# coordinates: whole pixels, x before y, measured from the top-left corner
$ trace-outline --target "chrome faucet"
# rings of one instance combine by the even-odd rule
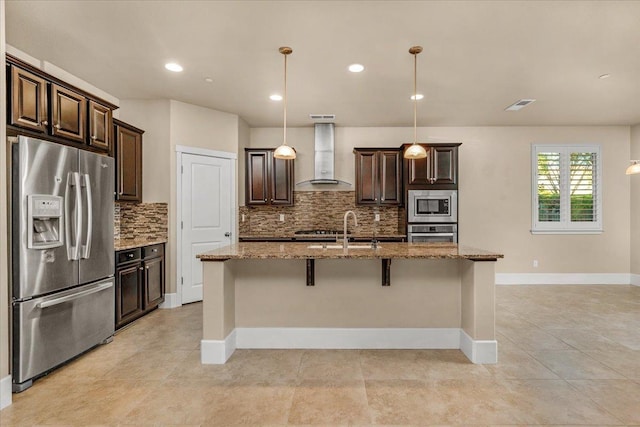
[[[348,248],[347,226],[347,222],[349,214],[352,214],[354,219],[354,227],[358,226],[357,222],[357,218],[355,213],[350,210],[345,213],[344,218],[344,223],[343,244],[343,248],[346,249]]]

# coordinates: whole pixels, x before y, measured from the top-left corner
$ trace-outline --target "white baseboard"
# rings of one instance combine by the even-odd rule
[[[201,364],[224,364],[234,352],[236,348],[236,331],[234,330],[223,340],[201,340]]]
[[[201,360],[203,364],[224,364],[237,348],[266,349],[460,349],[474,364],[497,364],[497,340],[474,340],[460,328],[237,328],[223,340],[201,340]]]
[[[629,273],[522,273],[518,274],[506,273],[497,273],[495,280],[497,285],[629,285],[632,280]],[[640,274],[638,277],[638,283],[640,286]]]
[[[459,328],[236,328],[237,337],[236,344],[238,348],[341,349],[458,349],[460,345]]]
[[[182,305],[180,299],[180,295],[176,293],[166,293],[164,297],[165,297],[165,301],[161,304],[159,306],[160,309],[171,309],[179,307]]]
[[[640,286],[640,274],[631,274],[630,281],[631,285],[638,286]]]
[[[473,340],[462,328],[460,331],[460,349],[467,357],[471,361],[476,364],[496,364],[498,359],[497,348],[497,340]]]
[[[0,380],[0,410],[12,404],[12,382],[11,375],[8,375]]]

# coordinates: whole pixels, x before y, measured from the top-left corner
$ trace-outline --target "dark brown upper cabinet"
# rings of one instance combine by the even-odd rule
[[[52,97],[52,135],[59,136],[80,142],[85,142],[86,136],[85,130],[86,112],[87,106],[85,97],[73,91],[52,83],[51,87]]]
[[[356,203],[362,205],[383,205],[396,206],[401,205],[403,200],[402,191],[402,151],[398,149],[376,149],[354,148],[355,160]]]
[[[114,126],[116,170],[116,200],[131,201],[142,202],[142,134],[145,132],[128,124],[114,119],[113,122]]]
[[[112,145],[112,112],[117,106],[92,95],[11,56],[7,54],[7,88],[8,108],[7,121],[9,134],[31,136],[77,147],[83,149],[109,154],[113,152]]]
[[[10,110],[8,116],[10,125],[23,127],[37,132],[46,133],[48,124],[47,118],[48,114],[47,91],[47,82],[42,78],[34,74],[13,66],[10,72],[11,91],[9,106]]]
[[[245,149],[246,183],[246,205],[272,205],[289,206],[293,205],[294,169],[294,160],[289,160],[277,159],[273,157],[274,149]]]
[[[408,189],[456,189],[458,184],[458,148],[461,143],[449,144],[423,145],[427,152],[427,157],[423,159],[415,159],[411,160],[405,159],[405,184]],[[407,144],[402,147],[406,148]]]
[[[107,152],[111,152],[112,130],[112,114],[111,109],[92,100],[88,103],[89,113],[89,136],[88,145]]]

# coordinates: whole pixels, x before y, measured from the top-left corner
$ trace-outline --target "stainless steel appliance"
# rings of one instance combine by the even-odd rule
[[[407,212],[408,214],[408,223],[457,223],[457,190],[408,190],[408,197]]]
[[[11,146],[11,181],[12,325],[12,375],[14,392],[22,391],[32,384],[33,379],[100,343],[110,340],[114,332],[114,277],[113,215],[114,163],[112,158],[61,145],[20,136]]]
[[[457,224],[408,224],[408,241],[416,243],[419,242],[447,242],[456,243],[458,242],[457,235]]]

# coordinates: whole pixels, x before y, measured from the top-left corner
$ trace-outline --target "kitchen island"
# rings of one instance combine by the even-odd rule
[[[203,264],[203,339],[201,345],[201,363],[217,364],[226,362],[236,348],[447,349],[461,349],[473,363],[497,363],[497,343],[495,337],[495,263],[503,254],[447,243],[379,243],[377,248],[360,243],[345,249],[340,245],[281,242],[242,242],[198,255]]]

